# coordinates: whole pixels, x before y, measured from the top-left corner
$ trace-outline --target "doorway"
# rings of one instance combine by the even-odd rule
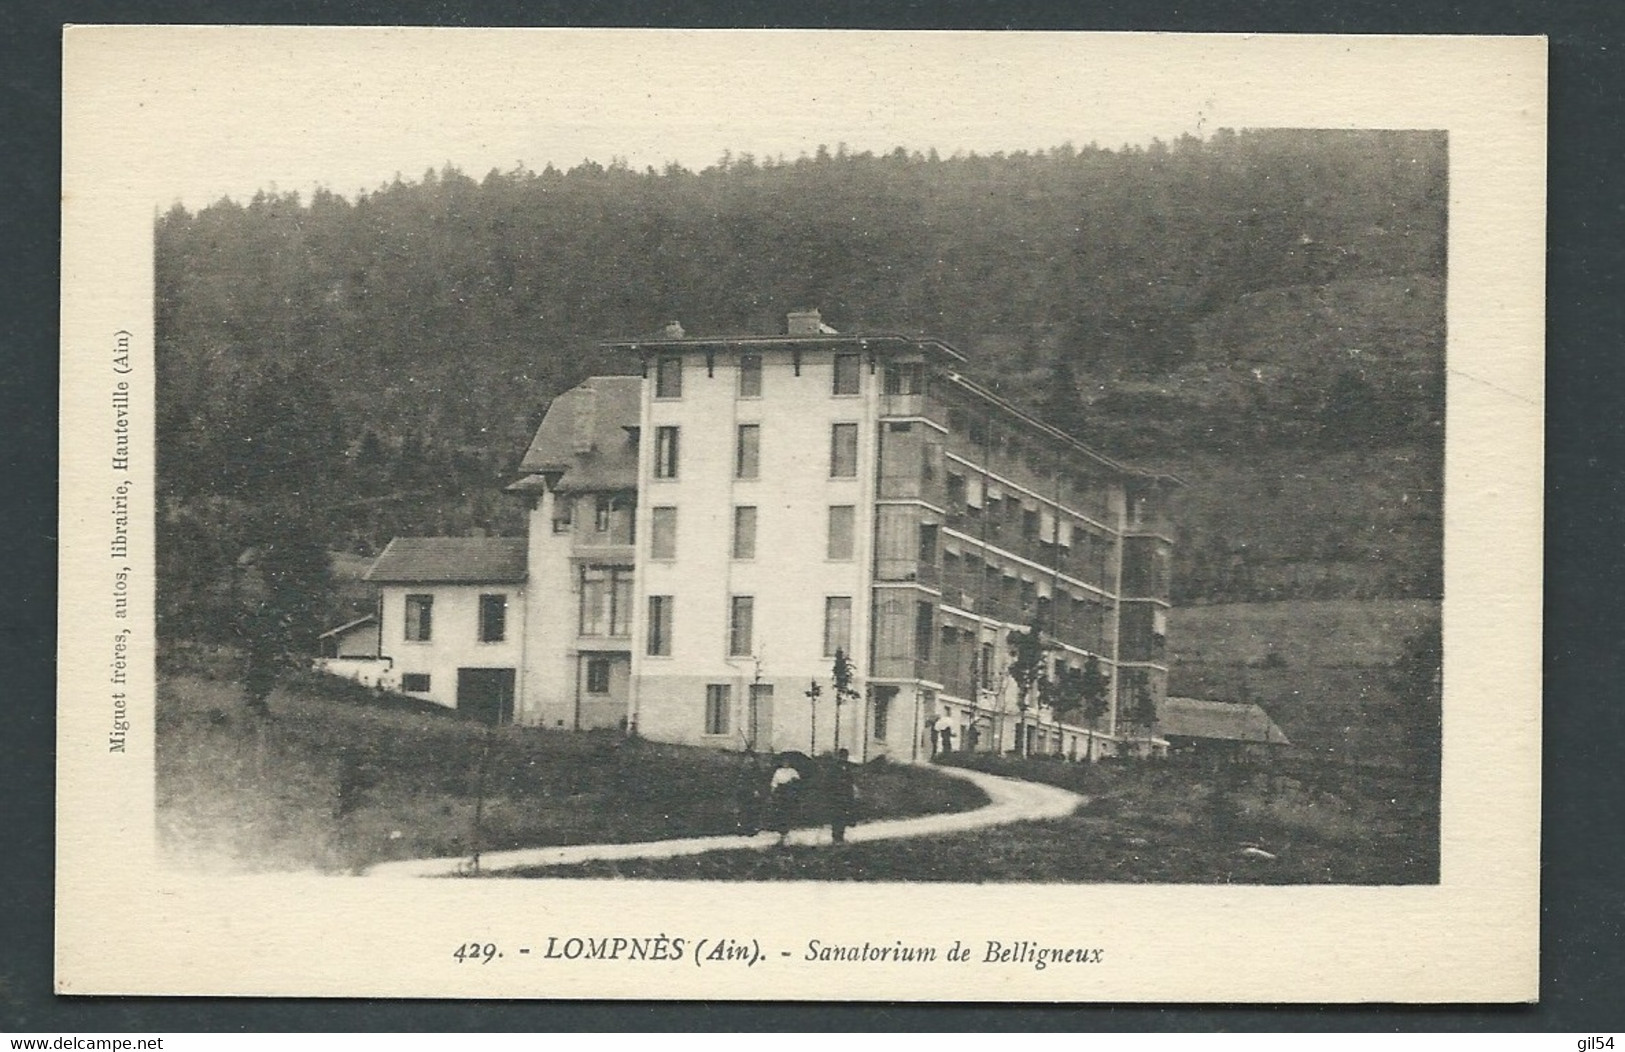
[[[774,752],[774,742],[773,685],[769,683],[751,683],[749,690],[749,734],[748,746],[751,752]]]
[[[459,668],[456,703],[459,714],[486,724],[506,724],[512,722],[515,690],[515,668]]]

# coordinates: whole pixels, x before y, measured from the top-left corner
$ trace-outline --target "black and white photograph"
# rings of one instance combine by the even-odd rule
[[[1466,988],[1513,1001],[1530,988],[1538,897],[1540,285],[1485,217],[1515,215],[1538,237],[1541,140],[1541,121],[1510,130],[1501,165],[1474,62],[1513,68],[1506,111],[1542,102],[1539,46],[1435,41],[1374,40],[1316,51],[1316,40],[1030,34],[134,29],[84,31],[81,55],[152,61],[144,153],[107,204],[147,241],[121,246],[132,302],[65,265],[65,306],[84,289],[84,361],[65,327],[64,371],[85,374],[87,558],[63,571],[96,598],[86,681],[107,703],[63,724],[64,836],[109,782],[133,787],[110,816],[163,884],[226,899],[245,886],[391,934],[375,945],[413,975],[302,976],[286,959],[310,932],[278,926],[261,965],[153,992],[643,996],[691,963],[666,996],[917,996],[1152,999],[1168,954],[1226,960],[1236,930],[1305,954],[1163,987],[1183,999],[1449,998]],[[1530,954],[1415,985],[1429,958],[1346,944],[1364,917],[1380,939],[1500,940]],[[172,900],[156,912],[200,933],[210,925]],[[80,964],[92,992],[116,992],[106,965]],[[73,172],[75,82],[69,79],[64,140]],[[1461,924],[1490,906],[1505,929]],[[335,935],[359,964],[360,930]]]

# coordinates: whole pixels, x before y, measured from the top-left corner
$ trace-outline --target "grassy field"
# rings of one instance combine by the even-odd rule
[[[536,878],[611,878],[764,881],[791,880],[1095,883],[1303,884],[1424,884],[1438,881],[1436,789],[1391,769],[1288,762],[1267,766],[1199,767],[1182,763],[1103,763],[1094,766],[977,756],[976,768],[1050,782],[1086,794],[1090,801],[1070,818],[997,827],[972,834],[761,852],[717,852],[683,859],[603,862],[519,873]]]
[[[259,721],[244,711],[236,683],[202,674],[171,674],[160,677],[157,713],[157,797],[160,840],[171,857],[204,869],[352,871],[388,859],[447,856],[522,847],[594,842],[622,842],[735,831],[738,785],[746,763],[738,754],[630,740],[613,733],[582,734],[515,727],[488,729],[440,712],[366,703],[367,692],[325,677],[309,677],[271,696],[271,720]],[[858,788],[868,818],[972,809],[986,802],[980,789],[925,769],[873,764],[859,771]]]
[[[965,835],[765,853],[716,853],[683,859],[613,863],[535,871],[531,876],[767,880],[930,880],[960,882],[1257,883],[1280,884],[1409,884],[1437,882],[1439,847],[1436,703],[1400,695],[1392,669],[1410,638],[1436,622],[1438,604],[1432,601],[1343,599],[1219,605],[1176,609],[1171,617],[1172,693],[1262,704],[1295,742],[1259,763],[1227,766],[1187,759],[1158,763],[1073,764],[980,755],[973,762],[978,769],[1058,784],[1091,798],[1088,804],[1067,819],[1002,827]],[[1245,851],[1252,844],[1274,858]]]

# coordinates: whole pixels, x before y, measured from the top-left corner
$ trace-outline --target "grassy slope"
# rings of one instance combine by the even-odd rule
[[[1181,607],[1170,613],[1169,655],[1176,664],[1203,663],[1258,665],[1271,661],[1290,667],[1389,666],[1399,657],[1404,641],[1437,616],[1438,602],[1431,600],[1340,600],[1334,599]]]
[[[1353,884],[1434,883],[1438,878],[1437,827],[1427,787],[1389,770],[1308,763],[1256,769],[1129,763],[1090,766],[978,757],[977,768],[1053,782],[1089,795],[1091,801],[1070,818],[998,827],[975,834],[770,852],[716,852],[692,858],[599,863],[529,872],[530,877],[728,880],[924,880],[963,883],[1003,882]],[[1248,857],[1239,850],[1250,842],[1277,856],[1272,860]]]
[[[1438,603],[1431,600],[1298,600],[1275,603],[1232,604],[1175,609],[1170,619],[1171,693],[1222,700],[1259,702],[1294,741],[1295,751],[1347,760],[1429,767],[1431,739],[1417,732],[1419,722],[1435,714],[1422,699],[1398,696],[1391,669],[1408,639],[1436,622]]]
[[[1012,825],[969,835],[762,853],[719,852],[687,859],[614,863],[535,871],[530,876],[665,879],[1111,882],[1412,884],[1438,880],[1438,783],[1415,727],[1416,700],[1396,697],[1389,669],[1409,637],[1435,620],[1438,604],[1430,600],[1338,600],[1216,605],[1175,609],[1170,630],[1176,693],[1263,703],[1296,743],[1261,767],[1211,768],[1188,762],[1082,765],[977,756],[978,769],[1056,783],[1092,798],[1080,812],[1063,820]],[[1245,842],[1257,843],[1278,857],[1262,861],[1238,853]]]
[[[485,729],[446,715],[391,710],[339,700],[345,691],[306,687],[280,691],[272,698],[273,719],[262,725],[243,713],[236,684],[194,676],[170,676],[159,682],[157,779],[159,835],[167,850],[194,866],[255,869],[348,869],[391,858],[458,855],[474,849],[474,813],[483,760],[485,793],[479,845],[482,850],[603,841],[619,842],[734,831],[736,790],[745,761],[735,754],[621,739],[614,734],[574,734],[530,728]],[[874,765],[859,773],[859,794],[875,817],[970,809],[986,801],[978,789],[924,770]],[[341,807],[346,782],[360,786],[352,807]]]

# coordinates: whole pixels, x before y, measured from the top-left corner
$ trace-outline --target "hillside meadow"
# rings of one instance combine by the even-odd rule
[[[227,677],[195,670],[161,675],[157,699],[156,814],[161,849],[174,864],[208,870],[361,872],[376,862],[406,858],[462,856],[523,847],[646,840],[738,832],[741,780],[759,776],[738,753],[652,743],[611,733],[575,733],[523,727],[486,728],[404,698],[381,698],[352,684],[315,674],[296,679],[271,695],[269,720],[246,712],[238,685]],[[863,814],[872,818],[967,810],[987,802],[980,789],[926,769],[884,764],[863,767],[857,778]]]

